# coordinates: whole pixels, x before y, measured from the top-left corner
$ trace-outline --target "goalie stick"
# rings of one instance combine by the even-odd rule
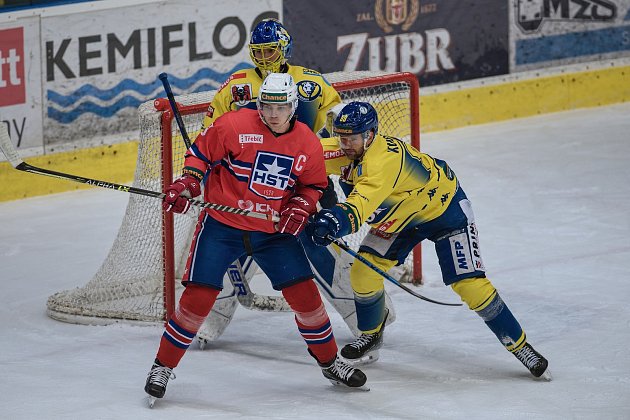
[[[461,306],[464,304],[458,303],[449,303],[437,301],[426,297],[418,293],[403,285],[396,279],[373,264],[368,260],[353,250],[340,240],[328,234],[327,239],[331,241],[348,253],[382,276],[389,281],[412,295],[426,301],[440,305],[451,306]]]
[[[232,276],[228,276],[235,290],[238,290],[236,297],[241,305],[249,309],[254,309],[264,311],[290,311],[291,309],[285,299],[280,296],[259,295],[251,291],[248,282],[249,279],[245,280],[245,273],[241,270],[241,276],[244,280],[237,284]],[[168,74],[164,72],[158,76],[162,83],[170,105],[171,110],[174,116],[185,145],[188,150],[192,145],[176,102],[168,78]],[[238,264],[239,269],[242,267]],[[272,218],[273,221],[277,221]]]

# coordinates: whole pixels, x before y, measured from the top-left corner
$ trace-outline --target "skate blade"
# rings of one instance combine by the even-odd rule
[[[155,403],[157,399],[157,398],[152,396],[148,396],[148,404],[149,408],[153,408]]]
[[[348,391],[361,391],[365,392],[370,391],[370,388],[366,385],[365,384],[359,387],[351,387],[339,381],[331,379],[328,380],[334,385]]]
[[[362,366],[370,364],[376,362],[379,358],[379,351],[373,351],[368,353],[361,357],[356,359],[351,359],[343,358],[346,363],[352,366]]]

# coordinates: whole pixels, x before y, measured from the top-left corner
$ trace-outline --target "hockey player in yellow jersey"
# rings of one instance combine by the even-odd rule
[[[528,344],[525,333],[486,275],[480,252],[478,234],[471,205],[456,176],[447,163],[419,151],[401,140],[378,133],[378,119],[376,110],[367,102],[352,102],[344,107],[334,120],[333,130],[336,137],[323,140],[328,174],[338,174],[347,200],[329,209],[323,209],[312,218],[307,230],[318,245],[328,245],[332,238],[339,238],[357,231],[364,222],[372,227],[360,246],[359,253],[374,265],[386,272],[396,264],[402,264],[412,248],[426,238],[434,242],[444,283],[452,288],[470,308],[480,316],[508,351],[512,352],[529,370],[533,376],[551,380],[547,360]],[[361,262],[355,261],[350,272],[350,278],[355,297],[358,326],[362,333],[354,342],[345,346],[340,353],[343,357],[358,364],[376,360],[382,342],[387,311],[383,304],[383,277]]]
[[[231,110],[236,110],[244,107],[256,109],[256,100],[259,89],[266,75],[272,72],[277,73],[287,73],[292,76],[297,86],[299,102],[296,114],[298,121],[305,123],[317,134],[324,126],[327,111],[335,105],[341,103],[340,96],[325,78],[318,72],[301,66],[289,65],[287,59],[291,57],[292,47],[292,38],[281,23],[274,19],[264,19],[256,25],[251,34],[249,48],[251,60],[256,67],[238,71],[232,74],[223,84],[213,98],[203,122],[203,128],[207,127],[220,116]]]

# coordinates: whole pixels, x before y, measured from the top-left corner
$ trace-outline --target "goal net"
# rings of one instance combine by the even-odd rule
[[[103,325],[119,321],[135,323],[150,323],[163,322],[173,312],[179,281],[183,273],[199,210],[191,209],[187,214],[174,216],[162,211],[161,202],[154,198],[131,194],[118,235],[108,255],[92,279],[85,285],[76,289],[59,292],[49,297],[47,304],[47,314],[57,320],[74,323]],[[357,100],[369,102],[376,107],[379,118],[379,133],[397,137],[419,147],[419,111],[418,82],[414,75],[409,73],[339,72],[325,75],[340,94],[344,103]],[[165,99],[143,103],[139,108],[140,137],[133,187],[161,191],[180,175],[186,147]],[[176,96],[189,137],[193,140],[199,132],[204,115],[215,91]],[[416,282],[421,281],[421,258],[418,246],[408,258],[403,267],[406,277]],[[359,232],[344,238],[355,251],[368,230],[364,225]],[[340,198],[345,197],[337,184],[337,192]]]

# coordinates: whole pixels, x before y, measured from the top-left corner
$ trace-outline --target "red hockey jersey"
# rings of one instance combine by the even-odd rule
[[[268,214],[277,215],[286,201],[294,195],[304,196],[316,203],[327,184],[327,178],[321,143],[307,125],[297,121],[289,132],[276,136],[261,120],[256,110],[243,109],[224,114],[198,136],[185,156],[185,169],[203,176],[210,171],[205,183],[204,198],[209,202]],[[213,210],[205,210],[219,222],[239,229],[275,233],[274,222]]]

